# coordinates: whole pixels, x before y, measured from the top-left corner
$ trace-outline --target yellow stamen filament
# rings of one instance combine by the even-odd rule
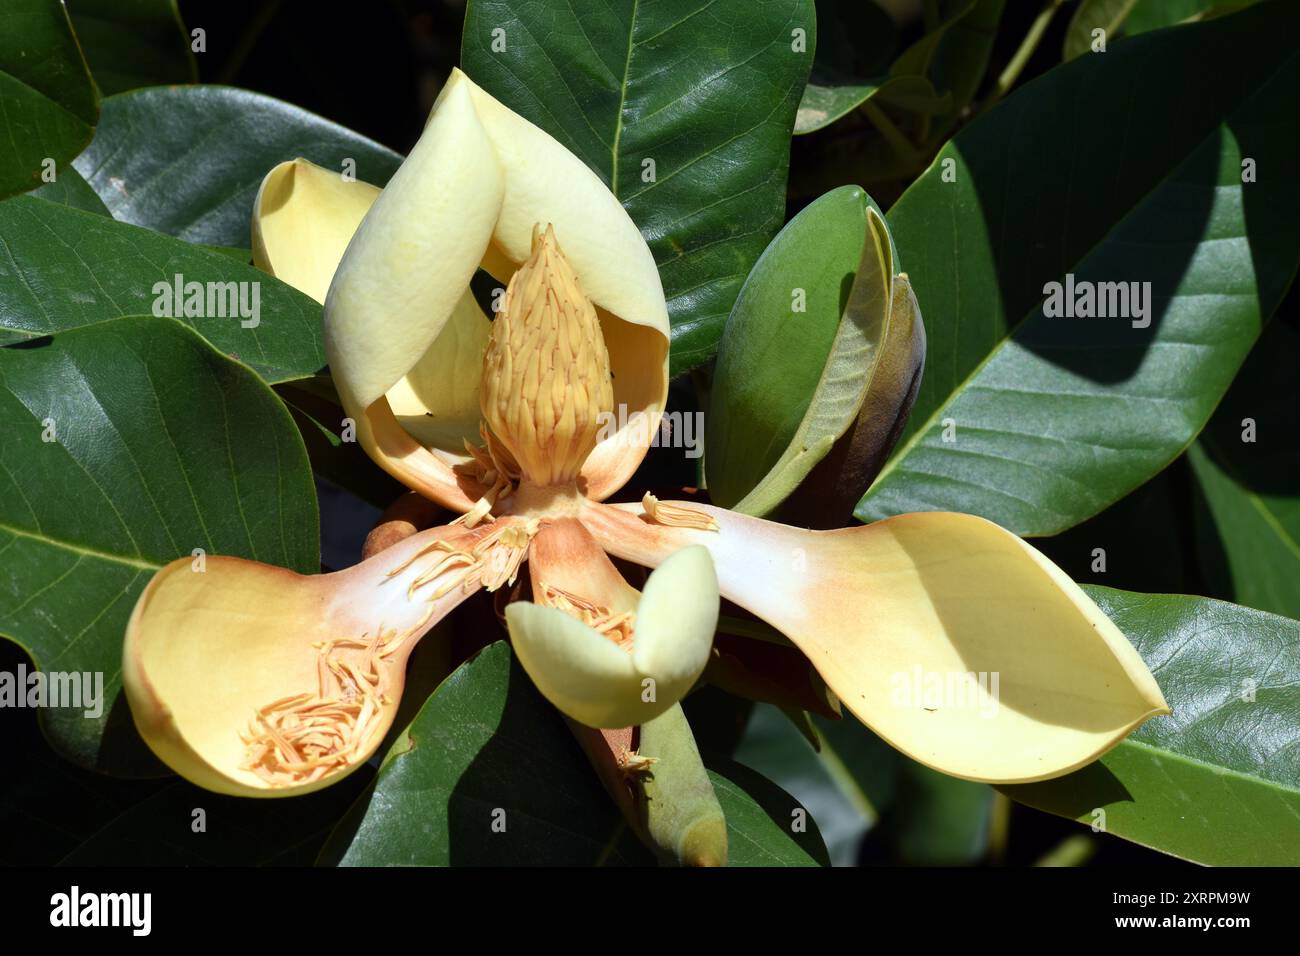
[[[630,611],[615,615],[610,609],[544,582],[538,598],[541,604],[563,611],[578,619],[623,649],[630,652],[632,648],[636,612]]]
[[[720,528],[716,520],[706,512],[693,508],[661,502],[652,494],[646,493],[642,500],[642,506],[647,517],[653,522],[660,525],[718,532]]]
[[[415,600],[416,592],[434,583],[427,610],[415,624],[401,633],[381,626],[372,637],[334,639],[313,644],[318,654],[316,692],[286,696],[259,709],[242,739],[247,749],[240,769],[252,772],[273,788],[314,782],[355,762],[382,723],[384,708],[394,702],[389,695],[395,654],[412,636],[422,632],[435,611],[434,602],[459,587],[468,590],[480,585],[491,592],[514,581],[541,523],[534,519],[526,522],[498,522],[488,533],[464,534],[450,541],[443,538],[420,550],[388,574],[389,579],[424,559],[428,560],[408,586],[407,600]],[[473,537],[478,540],[468,549],[462,544]]]

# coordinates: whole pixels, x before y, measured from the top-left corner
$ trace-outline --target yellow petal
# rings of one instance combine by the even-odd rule
[[[152,750],[175,771],[197,785],[225,794],[276,797],[307,793],[338,781],[366,760],[379,745],[391,725],[403,690],[406,659],[421,635],[474,590],[454,587],[436,600],[431,596],[438,583],[426,584],[409,594],[409,587],[430,567],[427,555],[391,577],[389,573],[437,541],[463,533],[460,529],[437,528],[417,534],[345,572],[309,576],[235,557],[209,556],[202,572],[186,557],[159,570],[138,600],[127,629],[123,659],[123,682],[136,726]],[[251,770],[240,769],[249,754],[244,738],[257,711],[280,699],[320,691],[320,652],[312,643],[379,634],[381,629],[407,635],[401,644],[394,644],[385,671],[387,698],[349,762],[316,781],[273,787]]]
[[[542,694],[569,717],[591,727],[616,728],[640,725],[655,718],[677,703],[691,689],[707,663],[718,615],[718,592],[711,561],[706,549],[689,547],[665,560],[650,576],[637,607],[631,655],[606,636],[562,610],[528,602],[515,602],[506,608],[506,618],[517,657]],[[559,570],[549,576],[530,567],[535,582],[545,578],[548,583],[565,580]],[[599,566],[593,568],[593,578],[605,577]],[[529,561],[536,564],[540,555],[535,549]],[[545,530],[533,544],[544,542]],[[582,593],[581,597],[599,601],[595,596]]]
[[[491,249],[482,264],[501,281],[530,256],[533,224],[551,224],[583,289],[598,309],[614,378],[615,422],[584,466],[588,496],[601,500],[623,485],[638,466],[658,429],[667,394],[669,329],[668,314],[657,267],[642,234],[610,189],[585,163],[545,132],[496,100],[455,69],[447,85],[468,88],[505,174],[505,194]]]
[[[277,164],[265,177],[255,199],[252,223],[252,251],[255,265],[323,304],[332,278],[355,231],[381,191],[365,182],[344,180],[340,172],[325,169],[301,158]]]
[[[654,525],[629,508],[589,504],[582,521],[613,555],[652,567],[687,544],[703,544],[713,555],[722,594],[784,632],[808,657],[845,706],[891,744],[921,762],[957,777],[996,783],[1029,782],[1062,775],[1094,760],[1152,715],[1169,712],[1158,685],[1133,647],[1087,596],[1043,555],[1014,535],[979,517],[946,513],[912,513],[862,527],[824,532],[806,531],[709,507],[679,503],[712,515],[721,530],[714,532]]]
[[[325,338],[327,357],[344,407],[354,418],[384,396],[427,352],[469,288],[469,282],[486,251],[500,211],[505,187],[501,166],[464,85],[448,84],[438,99],[420,139],[364,219],[337,270],[326,301]]]

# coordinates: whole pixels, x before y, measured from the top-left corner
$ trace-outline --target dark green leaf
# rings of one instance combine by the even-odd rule
[[[227,87],[209,85],[142,89],[106,98],[95,139],[75,164],[116,218],[198,243],[248,248],[253,200],[265,174],[278,163],[302,156],[325,168],[342,169],[343,160],[354,159],[356,179],[383,186],[401,162],[401,155],[319,116],[264,95]]]
[[[198,80],[197,66],[191,48],[191,36],[185,30],[175,0],[66,0],[73,26],[99,89],[107,95],[143,86],[192,83]]]
[[[1224,11],[1231,11],[1248,5],[1255,0],[1138,0],[1137,4],[1125,22],[1124,31],[1126,35],[1132,35],[1197,19]]]
[[[179,309],[174,291],[178,275],[185,285],[202,282],[202,317],[177,318],[221,350],[245,362],[271,383],[303,378],[324,366],[320,305],[291,287],[224,254],[212,252],[151,231],[49,201],[25,196],[0,203],[0,229],[6,254],[0,258],[0,345],[22,342],[126,314],[153,314],[157,308],[178,316],[191,296],[184,289]],[[227,285],[209,290],[208,282]]]
[[[1204,424],[1295,272],[1300,252],[1300,192],[1286,171],[1300,164],[1300,113],[1276,110],[1300,94],[1300,54],[1288,38],[1300,29],[1300,5],[1264,4],[1233,16],[1128,40],[1102,56],[1077,59],[1032,82],[958,135],[892,209],[888,220],[924,313],[930,318],[926,371],[903,444],[856,510],[864,521],[923,509],[978,513],[1022,534],[1053,534],[1084,520],[1137,487],[1176,458]],[[1087,282],[1151,282],[1146,327],[1134,327],[1129,318],[1047,318],[1042,305],[1050,284],[1070,275]],[[1244,159],[1258,163],[1257,181],[1242,183]],[[1179,83],[1150,84],[1151,76],[1179,76]]]
[[[812,71],[798,108],[794,130],[796,135],[812,132],[828,125],[851,111],[871,96],[880,86],[897,39],[895,26],[889,15],[876,4],[859,0],[824,0],[817,4],[818,40]]]
[[[69,165],[59,171],[55,181],[44,185],[30,194],[34,197],[111,218],[111,214],[100,198],[73,166]]]
[[[318,516],[306,455],[288,413],[265,385],[246,368],[223,357],[178,322],[130,316],[0,350],[0,508],[0,543],[6,573],[0,577],[0,633],[20,643],[44,671],[98,672],[104,677],[103,713],[92,719],[82,718],[83,709],[53,708],[42,712],[46,733],[61,751],[80,764],[112,772],[134,772],[159,766],[144,754],[119,691],[122,636],[137,595],[160,566],[194,551],[245,556],[308,573],[319,569]]]
[[[1198,516],[1198,543],[1207,574],[1216,587],[1218,595],[1249,606],[1300,619],[1300,445],[1295,418],[1300,347],[1300,332],[1276,320],[1265,332],[1208,427],[1187,453],[1208,509]]]
[[[467,8],[461,64],[475,81],[512,109],[547,131],[602,176],[643,232],[659,266],[673,328],[672,369],[674,375],[702,363],[712,355],[726,319],[747,274],[783,221],[790,134],[814,55],[815,19],[810,0],[692,0],[683,3],[645,4],[623,0],[581,12],[567,0],[514,4],[497,0],[472,0]],[[505,42],[504,52],[493,52],[494,30]]]
[[[99,98],[62,4],[48,0],[7,0],[0,10],[0,136],[6,144],[0,152],[0,199],[35,188],[46,182],[51,171],[56,174],[90,142],[99,111]]]
[[[1081,770],[1056,780],[1004,788],[1014,800],[1104,828],[1107,832],[1185,859],[1211,865],[1294,865],[1300,855],[1300,747],[1300,696],[1300,622],[1210,599],[1175,595],[1147,595],[1090,587],[1087,592],[1129,637],[1150,667],[1173,710],[1172,716],[1153,718],[1104,757]]]
[[[1093,31],[1103,30],[1103,41],[1108,44],[1118,36],[1121,27],[1139,0],[1081,0],[1070,21],[1063,46],[1063,59],[1070,60],[1090,52],[1094,42]]]
[[[654,858],[633,838],[560,716],[536,691],[504,642],[497,642],[460,667],[430,699],[385,757],[374,785],[341,822],[322,855],[322,861],[347,865],[609,865],[644,864]],[[815,827],[802,834],[791,834],[787,825],[797,804],[767,781],[720,763],[709,775],[728,820],[732,863],[739,865],[806,864],[817,860]]]

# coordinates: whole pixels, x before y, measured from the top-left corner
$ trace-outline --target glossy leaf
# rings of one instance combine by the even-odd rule
[[[897,32],[891,17],[878,5],[857,0],[824,0],[816,5],[819,34],[812,71],[798,107],[794,129],[796,136],[823,128],[849,113],[876,92],[884,79],[890,56],[897,40]]]
[[[1081,0],[1068,25],[1063,48],[1063,59],[1070,60],[1090,52],[1095,41],[1094,31],[1099,30],[1103,32],[1102,38],[1107,45],[1118,36],[1120,29],[1139,0]]]
[[[592,865],[645,864],[653,859],[631,834],[558,713],[538,694],[504,642],[497,642],[460,667],[431,698],[384,759],[374,785],[345,818],[324,851],[321,861],[348,865]],[[813,829],[802,835],[789,834],[790,805],[775,808],[771,783],[756,782],[724,766],[709,776],[728,820],[732,865],[808,864],[816,858],[801,847],[810,839],[820,842]]]
[[[68,166],[58,172],[56,180],[46,184],[30,193],[34,197],[111,218],[111,214],[100,198],[73,166]]]
[[[1124,24],[1125,35],[1132,35],[1199,19],[1219,12],[1230,11],[1250,4],[1254,0],[1137,0],[1136,5]]]
[[[75,164],[116,218],[198,243],[248,248],[253,200],[265,174],[279,162],[303,157],[322,167],[344,171],[344,160],[355,161],[348,169],[361,181],[383,186],[401,162],[401,155],[315,114],[264,95],[219,85],[146,88],[106,98],[94,141]]]
[[[142,749],[119,689],[123,633],[137,595],[161,565],[196,551],[249,557],[308,573],[319,569],[316,503],[305,452],[287,411],[255,374],[211,349],[201,338],[172,320],[130,316],[0,350],[0,461],[0,542],[6,573],[0,577],[0,633],[20,643],[43,670],[103,673],[105,700],[100,716],[83,719],[83,710],[62,708],[43,710],[45,732],[59,750],[80,764],[110,772],[156,771],[159,765]]]
[[[1300,448],[1294,416],[1300,358],[1300,331],[1277,320],[1266,330],[1213,419],[1187,454],[1207,507],[1197,520],[1198,547],[1206,573],[1220,596],[1249,606],[1300,619]]]
[[[0,198],[36,188],[71,161],[91,140],[99,111],[99,97],[62,4],[48,0],[7,0],[0,10],[0,138],[6,144],[0,152]]]
[[[197,65],[191,47],[191,35],[185,30],[175,0],[66,0],[73,26],[99,89],[106,95],[149,85],[194,83],[198,80]]]
[[[231,257],[75,208],[25,195],[0,204],[0,230],[7,254],[0,261],[0,345],[27,341],[126,314],[153,314],[156,304],[171,315],[183,313],[192,293],[184,289],[178,309],[175,292],[176,281],[203,283],[201,317],[177,318],[222,351],[242,360],[271,383],[303,378],[324,366],[319,305],[291,287]],[[219,288],[210,297],[207,283],[240,283]],[[160,282],[171,292],[154,289]]]
[[[725,328],[714,373],[706,435],[708,483],[713,500],[727,507],[740,500],[768,473],[790,443],[807,410],[844,314],[867,237],[866,210],[870,198],[859,187],[847,186],[829,192],[801,211],[773,240],[748,277]]]
[[[930,317],[926,370],[903,444],[856,509],[863,521],[924,509],[977,513],[1024,535],[1054,534],[1084,520],[1135,488],[1176,458],[1204,424],[1294,274],[1300,254],[1300,195],[1282,174],[1242,183],[1244,158],[1281,171],[1300,162],[1300,113],[1278,115],[1274,104],[1300,92],[1300,53],[1285,39],[1300,27],[1300,6],[1268,3],[1235,15],[1119,43],[1103,57],[1083,57],[1032,82],[959,134],[890,211],[890,225],[924,313]],[[1066,282],[1069,275],[1086,282],[1151,282],[1145,318],[1047,318],[1042,308],[1049,282]],[[1222,70],[1206,71],[1204,63],[1227,58]],[[1153,86],[1145,77],[1178,77]]]
[[[491,0],[472,0],[467,7],[461,67],[493,96],[555,137],[603,178],[644,233],[659,267],[673,327],[672,368],[674,376],[710,358],[747,273],[783,222],[790,134],[815,50],[815,17],[810,0],[692,0],[686,3],[648,4],[622,0],[581,12],[566,0],[516,4]],[[494,51],[494,31],[504,31],[504,50]]]
[[[1104,825],[1105,831],[1176,856],[1210,865],[1294,865],[1300,857],[1300,750],[1300,703],[1294,690],[1300,682],[1300,622],[1211,599],[1174,595],[1147,595],[1090,587],[1088,592],[1134,643],[1166,693],[1173,715],[1150,720],[1096,763],[1057,780],[1004,788],[1017,801],[1089,824]]]

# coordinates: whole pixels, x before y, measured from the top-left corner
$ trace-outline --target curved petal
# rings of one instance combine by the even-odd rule
[[[621,487],[637,468],[657,430],[667,397],[670,326],[662,286],[654,259],[639,229],[610,189],[585,163],[545,132],[496,100],[455,69],[447,86],[468,89],[504,172],[505,192],[500,215],[482,265],[502,282],[530,255],[533,226],[551,223],[585,293],[598,309],[614,376],[615,422],[583,468],[589,496],[601,500]]]
[[[421,138],[363,220],[337,270],[325,304],[325,346],[333,376],[346,410],[355,418],[387,393],[429,349],[468,289],[470,280],[486,251],[500,212],[505,186],[501,165],[464,86],[449,83],[437,100]]]
[[[436,542],[468,534],[459,528],[435,528],[413,536],[349,570],[326,575],[304,576],[284,569],[232,557],[210,556],[202,573],[186,557],[159,570],[139,598],[127,628],[123,660],[123,682],[135,724],[152,750],[174,770],[195,784],[217,792],[245,796],[278,797],[306,793],[332,784],[363,763],[381,743],[396,713],[404,683],[406,659],[420,637],[475,589],[452,586],[445,595],[430,600],[441,582],[428,582],[409,592],[435,555],[416,557]],[[250,752],[243,736],[259,709],[298,694],[319,694],[321,655],[314,643],[386,634],[406,635],[400,644],[390,642],[375,672],[383,669],[385,702],[375,705],[377,716],[358,726],[357,747],[348,761],[317,778],[274,787],[252,770],[241,769]],[[389,573],[414,557],[416,561],[396,574]],[[354,666],[363,651],[350,652]]]
[[[580,612],[518,601],[506,609],[507,622],[519,660],[544,696],[574,720],[592,727],[615,728],[642,725],[663,713],[689,692],[708,662],[719,609],[718,587],[710,556],[704,548],[688,547],[664,561],[649,577],[643,595],[637,596],[579,521],[562,518],[543,527],[530,544],[529,568],[535,596],[563,593],[566,605],[583,605],[594,610],[593,617],[611,618],[635,609],[631,653],[574,615]]]
[[[344,180],[342,175],[300,158],[278,164],[265,176],[254,201],[252,224],[252,252],[255,265],[323,304],[335,272],[355,231],[381,192],[378,188],[365,182]]]
[[[514,648],[521,664],[541,693],[565,714],[588,726],[617,728],[635,725],[650,717],[642,700],[641,675],[637,672],[630,655],[592,628],[561,610],[520,600],[507,606],[506,619]]]
[[[689,546],[669,556],[649,577],[637,609],[633,661],[639,673],[656,677],[660,692],[679,700],[688,692],[707,664],[719,615],[719,589],[713,562],[706,547]]]
[[[904,515],[856,528],[815,533],[687,502],[673,504],[707,513],[719,524],[718,532],[654,525],[630,508],[589,504],[582,519],[602,546],[617,556],[653,567],[687,544],[701,544],[711,550],[723,594],[781,630],[805,653],[846,707],[894,746],[930,767],[967,779],[997,783],[1031,782],[1062,775],[1094,760],[1151,716],[1169,712],[1158,685],[1133,647],[1078,586],[1031,546],[993,523],[974,516],[936,512]]]

